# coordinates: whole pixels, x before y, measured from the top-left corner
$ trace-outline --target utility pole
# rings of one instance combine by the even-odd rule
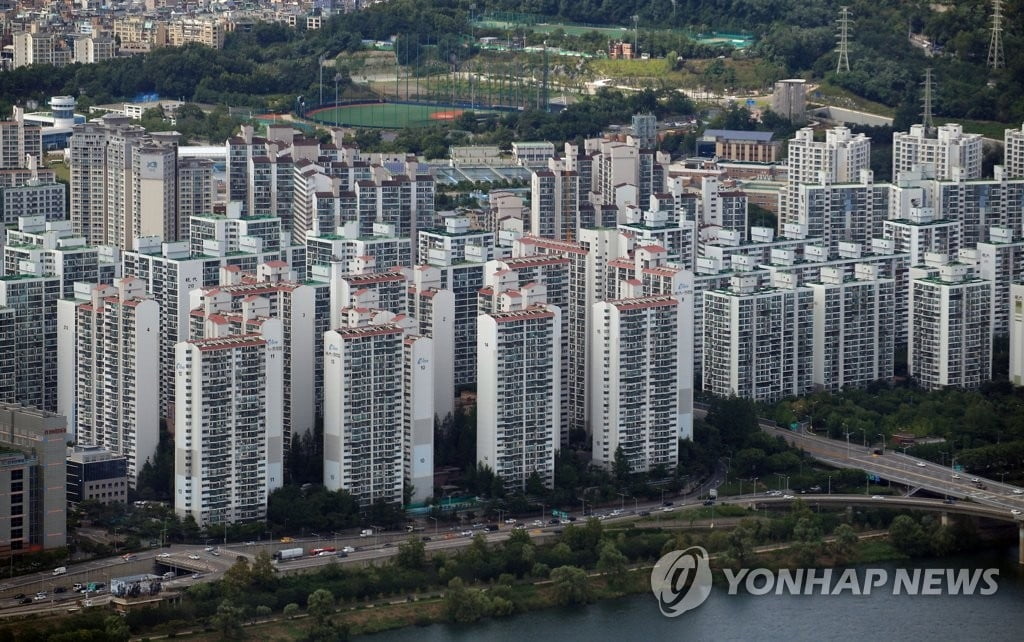
[[[851,22],[849,16],[849,8],[843,5],[840,9],[840,17],[837,21],[839,25],[838,42],[837,52],[838,50],[837,73],[846,72],[850,71],[848,56],[849,34],[849,27]]]

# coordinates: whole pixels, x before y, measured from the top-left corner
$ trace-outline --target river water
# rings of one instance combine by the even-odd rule
[[[552,609],[508,618],[486,620],[472,625],[439,624],[421,628],[412,627],[365,637],[368,642],[475,642],[480,640],[518,642],[594,640],[637,641],[680,640],[787,640],[927,641],[976,640],[985,642],[1024,641],[1024,569],[1017,564],[1016,549],[1005,549],[964,557],[894,564],[885,563],[855,568],[863,575],[866,569],[885,569],[891,582],[867,595],[854,595],[847,591],[839,595],[750,595],[741,590],[735,595],[729,595],[727,584],[715,585],[708,600],[696,609],[673,619],[662,616],[652,593],[605,601],[582,607]],[[897,569],[934,568],[999,569],[996,592],[991,595],[893,595],[893,578]],[[834,587],[841,569],[835,569]]]

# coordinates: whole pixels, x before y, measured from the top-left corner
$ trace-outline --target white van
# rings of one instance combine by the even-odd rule
[[[67,573],[67,571],[66,567],[62,566],[54,569],[52,573],[53,576],[63,575]]]
[[[365,537],[372,536],[373,534],[373,530],[371,529],[363,529],[360,534],[361,537]]]

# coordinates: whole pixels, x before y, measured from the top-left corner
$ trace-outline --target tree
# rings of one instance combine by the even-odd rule
[[[236,595],[245,591],[252,584],[252,576],[250,566],[247,558],[240,556],[236,562],[226,571],[223,577],[222,582],[226,593],[232,595]]]
[[[487,616],[489,611],[489,605],[486,597],[482,591],[467,588],[461,578],[456,577],[450,580],[444,598],[444,608],[445,616],[450,622],[465,623],[475,622]]]
[[[590,592],[589,581],[585,571],[575,566],[561,566],[552,570],[550,576],[554,586],[555,599],[558,604],[563,605],[586,604],[590,598]]]
[[[317,626],[322,626],[326,624],[328,617],[335,611],[335,604],[334,597],[331,592],[325,589],[318,589],[310,594],[307,599],[307,610],[310,615],[315,621]]]
[[[272,557],[266,550],[258,552],[250,568],[250,580],[252,585],[264,588],[270,588],[275,580],[275,569],[272,562]]]
[[[536,497],[544,497],[547,491],[540,476],[536,470],[527,477],[525,489],[527,494]]]
[[[409,570],[421,570],[426,564],[425,545],[421,540],[411,537],[408,541],[399,545],[395,563],[401,568]]]
[[[840,524],[833,533],[835,538],[833,545],[833,549],[837,555],[844,557],[849,555],[853,552],[858,540],[857,534],[849,524]]]
[[[270,615],[273,611],[271,607],[264,605],[258,605],[255,610],[256,617],[262,617],[264,618]]]
[[[940,526],[932,532],[930,544],[932,551],[936,556],[943,557],[949,555],[957,550],[957,540],[953,529],[947,526]]]
[[[615,587],[621,587],[626,577],[627,571],[627,558],[612,541],[606,540],[602,545],[597,565],[597,569],[608,577],[609,585]]]
[[[918,522],[908,515],[898,515],[889,526],[890,541],[899,550],[909,556],[922,555],[928,549],[928,538]]]
[[[289,603],[284,606],[283,612],[283,616],[288,619],[291,619],[297,616],[300,612],[300,606],[296,603]]]
[[[228,600],[223,600],[218,607],[215,615],[213,619],[214,625],[224,639],[233,639],[241,636],[242,632],[242,623],[243,609],[235,606]]]
[[[128,625],[122,617],[114,615],[115,616],[109,616],[104,619],[104,634],[106,639],[117,642],[126,642],[130,637],[130,630]]]
[[[631,471],[631,466],[620,444],[616,449],[614,454],[613,469],[613,473],[616,479],[621,483],[627,481]]]

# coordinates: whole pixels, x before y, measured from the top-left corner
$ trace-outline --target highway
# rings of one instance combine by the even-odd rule
[[[1012,510],[1024,510],[1024,489],[964,472],[958,473],[951,468],[886,449],[882,455],[875,455],[872,448],[776,427],[762,422],[761,427],[764,431],[782,438],[811,455],[817,460],[839,468],[857,468],[881,478],[916,488],[927,490],[940,495],[970,500],[976,503],[1004,510],[1008,513]],[[988,487],[983,490],[975,486],[974,479]]]

